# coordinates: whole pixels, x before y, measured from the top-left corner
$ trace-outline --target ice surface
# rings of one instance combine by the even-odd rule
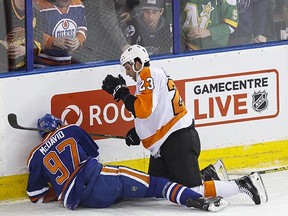
[[[146,215],[153,216],[157,216],[161,215],[168,216],[176,216],[193,215],[197,216],[213,214],[221,216],[255,216],[288,215],[287,211],[288,203],[288,171],[282,171],[262,175],[263,180],[267,190],[268,196],[268,202],[257,207],[248,196],[244,194],[241,194],[225,199],[230,201],[230,205],[221,211],[219,212],[205,212],[198,210],[188,208],[184,206],[179,206],[164,199],[142,199],[126,200],[112,206],[113,207],[102,209],[98,209],[78,208],[73,211],[66,209],[60,204],[56,202],[43,204],[34,204],[27,200],[12,202],[4,202],[0,203],[0,215],[3,216],[52,216],[101,216],[146,216]]]

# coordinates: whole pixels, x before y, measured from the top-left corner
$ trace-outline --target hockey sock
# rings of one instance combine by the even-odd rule
[[[193,200],[197,199],[202,196],[202,195],[193,191],[189,188],[186,187],[182,185],[171,181],[165,178],[150,176],[150,181],[148,190],[145,196],[146,197],[166,198],[168,200],[174,203],[182,205],[186,205],[186,200],[189,198]]]
[[[214,181],[215,186],[216,190],[216,194],[217,196],[221,196],[225,198],[226,197],[234,196],[235,195],[240,193],[239,188],[236,183],[235,181]]]
[[[224,197],[229,197],[237,194],[240,192],[238,187],[235,181],[224,181],[213,180],[209,181],[205,181],[203,184],[203,185],[191,188],[191,190],[192,190],[206,197],[213,197],[220,196],[226,198]]]
[[[195,200],[201,197],[202,197],[202,195],[180,184],[173,182],[168,182],[165,186],[163,190],[163,196],[167,199],[174,203],[182,205],[186,205],[186,201],[189,199]]]

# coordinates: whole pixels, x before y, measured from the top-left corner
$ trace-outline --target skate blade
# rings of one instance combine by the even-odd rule
[[[228,181],[229,179],[225,166],[222,160],[220,158],[219,161],[218,159],[214,165],[213,163],[214,169],[215,167],[216,172],[219,177],[221,181]]]
[[[219,202],[214,203],[210,203],[208,209],[208,211],[217,212],[223,209],[230,204],[226,199],[225,201],[222,197],[221,201],[220,199]]]
[[[266,203],[268,201],[268,197],[266,189],[261,176],[259,173],[255,172],[253,173],[251,173],[250,177],[253,183],[257,189],[260,196],[261,202],[262,203]]]

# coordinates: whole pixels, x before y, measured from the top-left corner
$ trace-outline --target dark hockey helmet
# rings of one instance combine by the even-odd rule
[[[63,122],[58,118],[50,114],[46,114],[46,115],[39,119],[37,125],[38,129],[46,130],[44,131],[39,131],[39,134],[44,138],[46,134],[50,131],[56,130],[58,127],[63,125]]]

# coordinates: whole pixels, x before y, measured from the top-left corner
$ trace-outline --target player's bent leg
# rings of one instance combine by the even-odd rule
[[[253,201],[257,205],[267,202],[268,198],[266,190],[263,182],[261,177],[259,173],[253,173],[250,175],[244,176],[240,178],[234,180],[224,181],[214,180],[206,181],[201,185],[190,189],[201,194],[205,197],[215,197],[219,196],[224,198],[239,194],[240,193],[244,193],[248,195]]]
[[[99,173],[95,170],[89,175],[87,175],[87,181],[83,190],[81,198],[81,205],[85,207],[96,208],[105,208],[109,207],[113,204],[119,199],[121,192],[121,183],[118,175],[115,175],[115,172],[117,172],[117,167],[111,167],[103,166],[101,172]]]
[[[147,193],[149,187],[150,177],[148,174],[138,170],[130,168],[131,167],[120,166],[118,169],[118,173],[122,188],[121,197],[122,198],[144,198]]]

